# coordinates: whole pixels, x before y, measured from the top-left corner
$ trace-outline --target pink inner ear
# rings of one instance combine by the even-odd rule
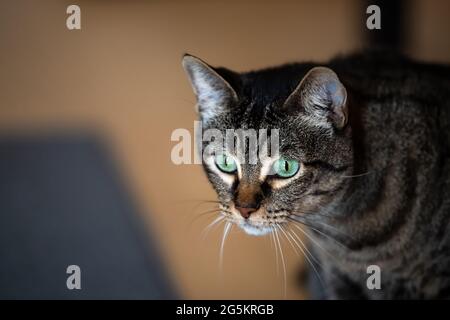
[[[331,121],[338,128],[342,128],[347,123],[346,96],[346,89],[340,81],[335,73],[331,69],[324,67],[315,67],[308,72],[290,98],[297,104],[301,103],[308,113],[315,117],[318,123],[326,121],[327,122]],[[317,104],[325,108],[319,110],[313,106]]]
[[[333,83],[329,86],[331,87],[330,91],[332,100],[333,102],[333,106],[336,107],[342,106],[345,102],[346,95],[345,90],[340,84],[339,86],[335,83]]]

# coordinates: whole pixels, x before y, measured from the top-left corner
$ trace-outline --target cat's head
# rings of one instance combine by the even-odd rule
[[[348,179],[344,177],[351,173],[353,165],[353,153],[350,127],[348,123],[348,112],[347,91],[334,72],[327,67],[315,67],[309,64],[293,65],[253,72],[239,74],[223,68],[214,68],[195,57],[185,54],[183,64],[197,98],[197,106],[204,131],[221,132],[225,138],[229,129],[259,132],[262,128],[267,130],[268,139],[258,135],[257,151],[276,142],[272,137],[278,135],[278,150],[257,157],[257,161],[250,161],[250,153],[256,149],[248,146],[252,140],[247,136],[247,147],[239,149],[225,143],[221,147],[207,148],[218,142],[213,139],[203,142],[203,164],[208,177],[218,195],[221,205],[221,214],[244,229],[247,233],[257,235],[268,233],[279,225],[287,223],[292,219],[316,219],[321,213],[329,211],[342,197],[347,187]]]

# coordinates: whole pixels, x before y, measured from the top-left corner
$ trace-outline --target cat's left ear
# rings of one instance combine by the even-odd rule
[[[338,129],[342,129],[346,124],[348,120],[347,91],[334,71],[326,67],[314,67],[306,74],[297,87],[286,100],[284,104],[284,109],[288,112],[297,112],[302,111],[309,115],[320,125],[327,125],[331,124]]]
[[[238,97],[235,91],[228,82],[211,67],[203,61],[196,57],[187,54],[183,56],[182,64],[188,76],[197,98],[197,102],[198,110],[203,121],[207,121],[224,112],[237,102]]]

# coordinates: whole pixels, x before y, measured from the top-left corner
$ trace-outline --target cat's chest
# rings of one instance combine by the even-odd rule
[[[345,279],[362,292],[364,296],[370,299],[430,299],[439,297],[450,288],[450,282],[448,279],[447,271],[450,266],[450,255],[443,252],[436,254],[436,251],[424,249],[421,254],[406,254],[394,256],[389,259],[364,259],[364,255],[356,259],[354,252],[351,256],[346,256],[345,252],[330,251],[326,255],[320,254],[326,275],[331,284],[335,283],[337,279]],[[378,283],[377,287],[374,283]]]

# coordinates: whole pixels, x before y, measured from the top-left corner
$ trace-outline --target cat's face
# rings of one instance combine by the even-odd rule
[[[208,177],[218,195],[221,206],[221,214],[250,234],[261,235],[269,232],[293,219],[317,219],[323,211],[329,213],[332,207],[343,195],[348,183],[346,176],[351,173],[353,166],[351,131],[347,122],[348,118],[346,90],[332,70],[321,67],[312,69],[296,82],[297,87],[288,94],[284,93],[270,97],[259,89],[258,85],[253,79],[258,77],[255,73],[239,75],[228,71],[215,70],[195,57],[185,55],[183,62],[197,97],[199,111],[204,132],[212,129],[226,137],[230,129],[246,134],[256,133],[256,147],[252,148],[252,138],[239,140],[246,142],[248,147],[243,149],[235,148],[233,144],[218,144],[217,140],[203,142],[203,164]],[[261,129],[269,134],[266,140],[259,135]],[[251,160],[251,154],[254,150],[258,154],[257,161]],[[265,147],[270,149],[268,153],[260,152]],[[219,72],[228,77],[228,82]],[[271,149],[275,145],[277,150]]]

